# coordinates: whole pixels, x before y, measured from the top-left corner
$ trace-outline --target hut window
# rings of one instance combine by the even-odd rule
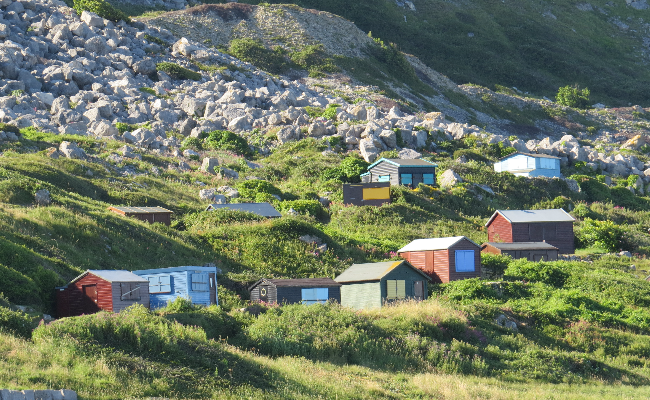
[[[555,159],[547,158],[540,158],[540,168],[543,169],[555,169],[556,164],[555,162],[556,160]]]
[[[401,177],[402,185],[411,185],[412,183],[412,174],[401,174]]]
[[[434,183],[434,174],[423,174],[423,183],[427,185],[433,185]]]
[[[475,250],[455,250],[455,264],[456,272],[475,272]]]
[[[390,182],[390,175],[379,175],[377,181],[380,182]]]
[[[405,280],[386,280],[387,288],[387,300],[406,299],[405,287],[406,288]]]
[[[140,287],[140,283],[120,283],[120,300],[124,301],[127,300],[133,301],[137,301],[141,300]]]
[[[192,291],[208,291],[208,274],[204,273],[193,273],[195,274],[191,274],[191,283]]]
[[[171,292],[171,277],[168,275],[161,276],[154,276],[148,278],[149,282],[149,293],[167,293]]]
[[[326,303],[329,298],[329,288],[301,288],[302,296],[302,303],[307,305],[319,303]]]

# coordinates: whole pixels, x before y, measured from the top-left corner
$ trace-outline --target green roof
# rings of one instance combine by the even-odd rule
[[[342,274],[335,278],[335,282],[352,282],[375,281],[381,280],[383,277],[396,268],[405,263],[409,267],[421,274],[428,280],[429,278],[420,270],[412,266],[405,260],[401,260],[399,261],[393,261],[359,264],[354,264],[344,271]]]

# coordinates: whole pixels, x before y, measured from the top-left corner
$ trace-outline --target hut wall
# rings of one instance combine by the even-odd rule
[[[480,248],[467,240],[463,239],[449,248],[448,253],[449,256],[448,261],[448,279],[446,282],[459,280],[477,277],[481,277],[481,271]],[[456,272],[455,263],[455,250],[470,250],[474,251],[474,272]]]
[[[511,225],[501,214],[497,214],[488,227],[488,241],[493,242],[507,242],[505,243],[513,242],[513,233]]]
[[[378,282],[347,283],[343,283],[340,290],[341,296],[341,304],[344,306],[356,309],[371,309],[380,308],[382,304],[382,297],[381,282],[377,281]]]
[[[112,287],[110,283],[92,274],[87,274],[75,282],[68,285],[66,289],[67,293],[69,316],[74,316],[94,313],[100,310],[113,311]],[[84,286],[87,292],[91,292],[93,285],[96,290],[97,301],[91,300],[88,296],[84,295]]]
[[[112,282],[112,292],[113,312],[119,312],[128,307],[134,304],[141,304],[150,309],[149,290],[149,286],[147,282]],[[139,284],[139,289],[130,294],[126,294],[127,292],[135,289]]]

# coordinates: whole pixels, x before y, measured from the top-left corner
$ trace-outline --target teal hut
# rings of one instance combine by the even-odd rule
[[[427,283],[430,278],[424,273],[411,265],[408,261],[394,261],[360,264],[354,264],[334,279],[341,284],[341,305],[357,309],[367,309],[378,308],[387,303],[407,299],[424,300],[427,296]]]

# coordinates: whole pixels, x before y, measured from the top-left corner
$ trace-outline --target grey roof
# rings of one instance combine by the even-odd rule
[[[272,284],[277,287],[334,287],[341,286],[341,284],[335,281],[330,278],[303,278],[299,279],[261,279],[249,287],[249,291],[251,290],[263,282],[267,282]]]
[[[472,243],[478,247],[480,247],[479,245],[468,238],[464,236],[457,236],[455,237],[433,238],[421,239],[417,239],[411,242],[405,246],[398,250],[398,253],[404,252],[415,251],[419,251],[436,250],[447,249],[462,240],[465,239]]]
[[[562,209],[546,209],[544,210],[497,210],[490,218],[485,225],[487,227],[499,213],[507,220],[512,223],[541,222],[572,222],[576,220]]]
[[[482,247],[489,245],[498,249],[503,250],[558,250],[558,248],[548,243],[544,242],[521,242],[509,243],[489,242],[485,242]]]
[[[163,273],[180,272],[189,271],[194,271],[213,272],[220,273],[221,270],[215,266],[210,267],[204,266],[177,266],[175,267],[158,268],[154,269],[140,270],[131,271],[137,275],[154,274]]]
[[[499,160],[503,160],[517,155],[523,155],[532,157],[537,158],[542,158],[561,159],[558,157],[545,154],[535,154],[531,153],[515,152],[499,159]]]
[[[281,213],[276,210],[270,203],[265,202],[263,203],[245,203],[223,204],[212,204],[207,207],[206,211],[217,209],[230,209],[242,211],[249,212],[265,217],[282,217]]]
[[[125,213],[132,214],[140,214],[161,213],[173,213],[173,212],[164,208],[160,207],[139,207],[117,206],[111,206],[108,210],[116,210],[121,211]]]
[[[99,277],[104,280],[111,282],[148,282],[148,280],[125,270],[88,270],[83,273],[71,281],[72,284],[77,281],[87,274],[89,273]]]
[[[419,159],[391,159],[381,158],[373,163],[368,167],[369,171],[370,169],[382,162],[387,162],[398,166],[421,167],[437,167],[437,164],[425,160]]]
[[[428,280],[430,279],[427,275],[404,260],[399,261],[393,261],[359,264],[354,264],[347,269],[341,274],[334,279],[337,282],[341,282],[345,283],[352,282],[375,281],[380,280],[391,271],[404,263],[422,275]]]

